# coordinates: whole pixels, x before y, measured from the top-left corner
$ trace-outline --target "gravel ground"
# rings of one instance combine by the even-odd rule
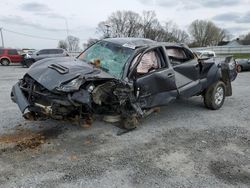
[[[224,106],[218,111],[211,111],[204,108],[202,98],[196,97],[186,100],[179,100],[166,107],[162,108],[160,112],[153,114],[140,122],[140,126],[133,131],[117,137],[118,127],[105,123],[97,119],[90,128],[82,128],[73,123],[49,120],[38,122],[28,122],[24,121],[18,107],[12,103],[9,96],[12,85],[24,74],[27,69],[12,65],[8,67],[0,67],[0,169],[0,187],[127,187],[250,187],[250,88],[250,72],[241,73],[233,84],[233,96],[226,99]]]

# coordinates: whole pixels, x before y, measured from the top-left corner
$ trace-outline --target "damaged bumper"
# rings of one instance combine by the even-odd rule
[[[51,92],[47,90],[37,83],[36,83],[31,79],[23,79],[14,85],[11,92],[11,97],[12,101],[16,103],[19,107],[20,111],[24,114],[26,110],[33,113],[38,117],[50,117],[56,119],[65,119],[69,117],[74,117],[77,115],[79,116],[80,109],[85,111],[86,113],[90,113],[90,109],[91,105],[90,101],[90,95],[87,91],[82,89],[78,91],[73,93],[63,94],[58,94]]]
[[[16,83],[13,87],[12,89],[11,96],[12,101],[15,102],[18,106],[21,112],[24,113],[24,112],[30,105],[30,104],[24,95],[19,85],[19,83]]]

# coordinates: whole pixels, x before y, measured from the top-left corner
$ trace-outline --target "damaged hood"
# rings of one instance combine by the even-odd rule
[[[33,64],[30,68],[27,73],[30,76],[40,84],[47,89],[51,91],[62,84],[75,78],[79,76],[81,76],[85,79],[87,80],[91,80],[96,79],[96,80],[103,79],[112,79],[116,78],[100,69],[96,68],[92,65],[86,62],[81,61],[75,58],[69,57],[66,57],[62,58],[44,59]]]

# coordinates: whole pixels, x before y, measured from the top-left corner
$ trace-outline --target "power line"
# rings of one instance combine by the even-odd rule
[[[58,41],[63,39],[61,39],[52,38],[40,36],[27,34],[26,33],[22,33],[7,29],[3,28],[0,28],[3,30],[7,32],[12,33],[23,36],[33,38],[45,40],[49,40]],[[85,41],[89,39],[86,38],[78,38],[82,41]]]
[[[14,31],[8,29],[2,28],[2,30],[12,33],[24,36],[32,38],[40,39],[47,40],[54,40],[55,41],[56,40],[57,41],[62,39],[58,39],[46,37],[39,36],[27,34]]]

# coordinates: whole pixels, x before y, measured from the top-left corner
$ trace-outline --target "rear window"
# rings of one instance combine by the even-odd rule
[[[4,54],[4,50],[2,49],[0,49],[0,53],[1,55]]]
[[[38,53],[42,55],[49,54],[49,50],[40,50]]]
[[[166,51],[168,56],[169,56],[179,59],[186,59],[187,57],[185,53],[182,49],[174,48],[167,48]]]
[[[57,49],[57,53],[60,54],[64,53],[63,52],[63,50],[61,49]]]
[[[17,50],[13,49],[9,50],[8,51],[8,55],[18,55],[18,54]]]

